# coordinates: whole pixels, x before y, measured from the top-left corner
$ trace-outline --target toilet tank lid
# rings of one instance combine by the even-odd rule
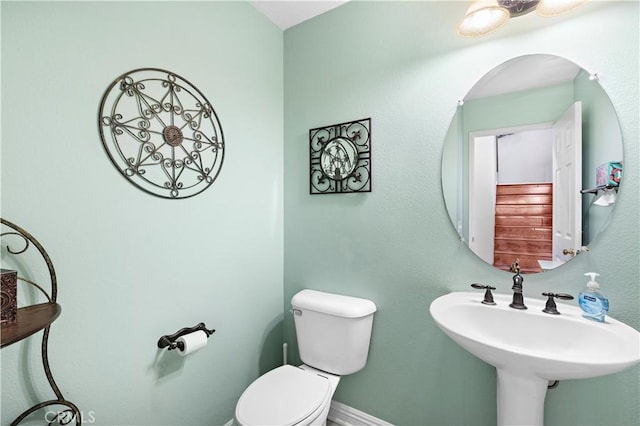
[[[375,304],[371,300],[348,296],[322,292],[314,290],[306,289],[299,292],[293,296],[291,303],[294,308],[305,309],[311,310],[331,315],[349,318],[363,317],[374,313],[377,309]]]

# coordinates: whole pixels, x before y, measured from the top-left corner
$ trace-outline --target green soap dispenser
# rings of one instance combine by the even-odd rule
[[[599,322],[604,322],[605,317],[609,309],[609,301],[600,290],[600,286],[596,279],[599,274],[594,272],[589,272],[584,274],[586,276],[590,276],[590,279],[585,290],[580,293],[578,299],[579,305],[583,312],[582,317]]]

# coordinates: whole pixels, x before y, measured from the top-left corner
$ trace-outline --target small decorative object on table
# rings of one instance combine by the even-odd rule
[[[309,130],[310,146],[310,194],[348,193],[357,192],[371,192],[371,118],[357,120]]]
[[[13,270],[0,269],[1,277],[1,304],[0,323],[2,326],[15,323],[17,319],[17,272]]]

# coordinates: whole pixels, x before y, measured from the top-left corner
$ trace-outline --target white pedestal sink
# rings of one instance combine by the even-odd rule
[[[452,339],[466,350],[497,369],[497,414],[498,425],[542,425],[544,417],[544,401],[549,381],[588,378],[615,373],[640,362],[640,332],[610,317],[603,324],[582,318],[579,307],[557,303],[561,315],[552,315],[541,312],[547,302],[539,299],[525,298],[526,310],[517,310],[509,307],[512,295],[494,295],[495,306],[481,304],[483,294],[476,292],[453,292],[438,298],[431,303],[430,312],[437,325]]]

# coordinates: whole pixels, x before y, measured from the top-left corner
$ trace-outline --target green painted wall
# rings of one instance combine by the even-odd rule
[[[64,395],[84,412],[85,424],[118,425],[220,425],[232,418],[238,396],[254,378],[280,363],[282,338],[283,188],[283,33],[246,2],[10,2],[2,1],[2,216],[26,228],[46,247],[57,269],[62,316],[52,326],[49,343],[51,368]],[[98,105],[107,86],[121,73],[140,67],[159,67],[174,71],[195,84],[212,103],[221,121],[227,146],[221,174],[210,188],[193,198],[175,201],[149,196],[120,177],[103,150],[97,127]],[[8,425],[17,414],[35,402],[54,397],[46,383],[40,362],[40,337],[2,349],[2,425]],[[158,337],[202,321],[216,330],[205,349],[186,358],[156,348]],[[29,424],[44,424],[41,412]]]
[[[471,281],[496,284],[499,293],[510,293],[511,277],[484,264],[460,243],[444,206],[440,180],[443,142],[460,98],[490,69],[513,57],[537,52],[562,56],[601,76],[600,82],[610,96],[618,114],[624,139],[625,181],[609,227],[586,253],[559,270],[525,277],[525,296],[533,297],[548,289],[577,294],[586,282],[583,273],[594,269],[602,274],[603,288],[610,298],[612,315],[638,328],[640,324],[639,203],[639,109],[639,11],[637,2],[591,2],[575,13],[545,20],[534,14],[512,21],[497,34],[476,40],[459,39],[452,28],[468,6],[463,2],[352,2],[285,32],[285,255],[284,284],[285,308],[294,293],[305,287],[369,298],[378,304],[368,365],[364,370],[341,380],[335,399],[397,425],[495,425],[495,370],[452,343],[435,325],[428,314],[429,302],[448,291],[467,290]],[[312,196],[308,193],[308,129],[365,117],[372,117],[373,193]],[[564,382],[546,397],[546,423],[568,425],[636,425],[640,416],[638,368],[608,377]],[[285,317],[285,340],[295,343],[292,318]]]
[[[466,290],[470,281],[492,282],[508,293],[511,276],[487,267],[459,243],[442,202],[440,162],[442,143],[456,108],[455,104],[486,71],[512,57],[530,53],[556,53],[598,73],[617,110],[625,143],[625,183],[611,225],[589,252],[561,270],[524,278],[527,298],[547,289],[577,293],[584,283],[583,271],[598,270],[610,299],[612,315],[639,328],[638,165],[638,4],[634,2],[590,3],[575,15],[547,20],[527,15],[484,40],[460,40],[451,29],[467,7],[463,2],[353,2],[289,30],[284,34],[244,2],[47,2],[2,2],[2,216],[21,224],[45,244],[57,268],[63,313],[52,329],[50,360],[60,387],[97,425],[222,424],[232,417],[237,398],[250,381],[278,363],[283,335],[296,359],[289,301],[294,292],[306,287],[370,298],[378,304],[369,362],[366,369],[342,380],[335,399],[396,424],[495,424],[495,370],[457,347],[437,329],[427,313],[430,301],[451,290]],[[146,195],[119,177],[102,150],[96,126],[98,103],[106,86],[121,72],[143,66],[166,67],[190,79],[211,99],[221,120],[228,147],[221,176],[209,190],[189,200],[168,201]],[[373,117],[373,193],[336,196],[308,195],[308,129],[361,117]],[[639,416],[638,369],[604,378],[563,383],[547,397],[547,424],[636,424]],[[38,338],[2,349],[2,425],[31,403],[52,397],[40,372]],[[218,330],[206,349],[183,359],[155,348],[158,337],[200,320]],[[585,404],[593,411],[577,410],[578,404]]]

